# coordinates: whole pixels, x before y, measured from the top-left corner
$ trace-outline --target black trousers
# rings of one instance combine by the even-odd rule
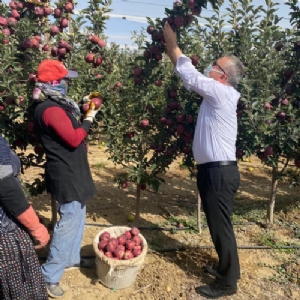
[[[232,287],[236,286],[237,280],[237,276],[240,272],[239,259],[238,260],[237,245],[230,217],[233,209],[234,196],[240,184],[240,175],[237,166],[232,165],[230,166],[224,166],[208,168],[198,168],[197,180],[197,184],[203,206],[203,209],[206,216],[212,240],[219,258],[219,265],[217,270],[218,274],[215,281],[220,284]]]

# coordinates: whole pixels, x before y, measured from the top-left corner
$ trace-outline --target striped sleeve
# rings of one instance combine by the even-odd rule
[[[0,137],[0,180],[12,174],[13,174],[13,170],[11,158],[11,154],[9,146],[6,141],[1,135]]]

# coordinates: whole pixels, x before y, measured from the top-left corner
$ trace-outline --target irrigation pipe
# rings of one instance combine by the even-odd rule
[[[151,253],[162,253],[177,252],[190,250],[207,249],[214,249],[214,246],[200,246],[198,247],[182,247],[178,248],[160,249],[149,249],[148,252]],[[244,246],[237,246],[238,249],[247,250],[274,250],[295,249],[300,249],[300,246],[280,246],[276,247],[262,246],[257,246],[248,245]],[[94,259],[96,255],[91,255],[89,256],[81,256],[82,259]],[[47,257],[43,256],[39,256],[37,257],[41,260],[46,260]]]
[[[197,231],[199,229],[197,229],[193,227],[180,227],[182,228],[176,227],[170,227],[172,228],[162,227],[153,226],[151,227],[139,226],[137,227],[141,230],[152,230],[171,231],[188,230],[192,229]],[[98,227],[104,227],[121,226],[119,225],[104,224],[90,223],[85,223],[85,226]],[[248,222],[244,223],[233,223],[231,224],[241,226],[252,225],[257,225],[260,223],[254,222]],[[203,227],[208,227],[207,223],[200,226]]]

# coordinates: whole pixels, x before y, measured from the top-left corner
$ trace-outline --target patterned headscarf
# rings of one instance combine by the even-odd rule
[[[59,80],[56,80],[51,82],[43,83],[40,82],[36,83],[35,88],[33,92],[33,99],[37,101],[44,101],[48,99],[49,98],[54,101],[58,103],[65,108],[65,109],[73,114],[76,119],[80,116],[80,111],[79,107],[75,101],[70,98],[69,99],[66,95],[68,86],[67,82],[63,79]]]

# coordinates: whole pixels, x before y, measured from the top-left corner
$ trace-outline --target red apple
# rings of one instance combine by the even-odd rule
[[[55,8],[54,11],[54,18],[60,18],[62,16],[62,12],[61,9],[57,8]]]
[[[73,4],[69,2],[68,2],[65,4],[65,8],[66,12],[72,12],[74,8]]]
[[[276,118],[283,121],[284,119],[285,121],[286,116],[285,112],[279,112],[276,114]]]
[[[158,46],[154,45],[151,45],[150,48],[150,52],[154,54],[158,54],[159,53],[159,49]]]
[[[26,126],[26,127],[29,132],[33,132],[34,130],[34,123],[31,121],[27,123]]]
[[[99,39],[98,43],[97,43],[100,48],[105,48],[106,46],[106,44],[104,40]]]
[[[10,15],[12,17],[16,19],[19,19],[20,18],[20,14],[19,13],[16,9],[12,9]]]
[[[2,29],[2,33],[7,36],[10,36],[11,35],[11,31],[7,28],[3,28],[5,29]]]
[[[53,11],[51,7],[46,7],[45,6],[44,11],[45,16],[51,15]]]
[[[132,241],[134,241],[136,246],[140,246],[141,245],[141,241],[142,241],[140,237],[138,235],[134,235],[134,238],[133,236]]]
[[[161,80],[157,80],[156,82],[155,80],[155,85],[159,87],[162,86],[162,81]]]
[[[281,102],[282,105],[287,106],[289,103],[288,99],[283,99]]]
[[[57,27],[59,26],[53,25],[50,27],[50,33],[52,36],[57,35],[60,31],[61,30]]]
[[[87,54],[85,57],[85,61],[88,63],[93,63],[94,62],[94,58],[95,54],[91,53]]]
[[[196,66],[199,62],[199,58],[196,56],[192,56],[191,59],[193,65]]]
[[[146,184],[141,184],[140,186],[141,190],[145,190],[146,188]]]
[[[51,50],[51,55],[54,57],[58,56],[58,48],[54,46],[53,46]]]
[[[132,250],[134,248],[135,244],[135,242],[131,240],[127,240],[126,243],[126,249],[128,250]]]
[[[18,22],[18,20],[12,17],[10,17],[7,19],[8,21],[9,26],[12,26],[17,24]]]
[[[109,258],[113,258],[113,254],[110,252],[106,252],[103,254]]]
[[[184,18],[181,16],[176,16],[174,19],[174,25],[178,28],[182,27],[184,24]]]
[[[188,8],[193,8],[197,5],[196,4],[195,0],[188,0],[187,3]]]
[[[139,77],[135,76],[134,79],[135,84],[139,85],[143,83],[143,81],[141,77]]]
[[[58,50],[58,54],[61,55],[65,55],[67,51],[66,52],[66,48],[59,48]]]
[[[44,9],[41,7],[37,6],[34,8],[35,14],[36,16],[40,18],[44,17]]]
[[[100,235],[100,240],[107,240],[107,242],[110,238],[110,233],[106,231],[104,232]]]
[[[94,63],[96,67],[97,66],[100,66],[102,63],[102,57],[97,57]]]
[[[99,37],[95,35],[94,36],[90,36],[89,38],[92,43],[97,44],[99,41]]]
[[[268,148],[267,146],[264,152],[264,155],[267,156],[273,155],[273,150],[272,146],[268,146]]]
[[[1,111],[5,110],[5,106],[1,101],[0,103],[0,111]]]
[[[180,115],[182,114],[176,116],[176,118],[177,122],[181,123],[185,121],[185,115]]]
[[[136,67],[134,70],[134,76],[140,76],[142,73],[142,69],[140,67]]]
[[[108,241],[106,240],[101,240],[98,244],[98,249],[101,250],[105,249],[106,246]]]
[[[192,11],[192,15],[199,16],[200,16],[201,12],[201,6],[200,8],[196,6],[197,7],[195,7],[191,9]]]
[[[163,60],[162,59],[162,55],[163,54],[160,53],[156,54],[155,59],[157,61]]]
[[[50,47],[48,44],[45,44],[42,48],[42,50],[46,52],[49,51]]]
[[[134,257],[133,253],[129,250],[126,250],[124,255],[124,259],[127,260],[134,258]]]
[[[169,97],[172,98],[176,98],[177,96],[177,91],[175,90],[171,90],[169,93]]]
[[[149,120],[145,119],[143,119],[140,124],[142,125],[140,126],[147,127],[149,126]]]
[[[132,237],[131,231],[129,230],[128,230],[123,234],[127,237],[126,238],[130,240]]]
[[[133,236],[137,236],[140,232],[140,230],[136,227],[132,227],[130,231],[132,235]]]
[[[118,238],[117,236],[118,242],[118,244],[121,245],[125,245],[126,243],[127,238],[126,237],[123,233],[122,236],[121,234]]]
[[[185,125],[181,124],[178,124],[176,130],[178,134],[183,134],[185,131],[186,130]]]
[[[117,247],[114,251],[114,254],[116,258],[121,259],[124,257],[125,252],[126,251],[121,248]]]
[[[68,19],[66,18],[62,18],[60,22],[60,26],[61,28],[65,28],[68,27],[69,23]]]
[[[147,29],[147,33],[152,34],[155,28],[152,26],[148,26]]]
[[[142,250],[138,248],[134,248],[132,251],[133,256],[136,257],[140,255],[142,251]]]
[[[9,3],[9,7],[12,9],[16,9],[17,7],[17,2],[15,1],[10,1]]]
[[[127,188],[127,182],[122,182],[120,186],[121,186],[122,190],[123,189]]]
[[[101,98],[92,98],[91,100],[95,105],[95,109],[99,109],[102,105],[103,103],[103,99]]]
[[[5,17],[1,17],[0,15],[0,26],[7,26],[8,24],[8,22],[6,18]]]
[[[265,108],[265,109],[269,110],[273,107],[272,106],[269,102],[265,102],[264,106]]]
[[[166,120],[166,124],[168,127],[172,127],[174,124],[173,120],[172,119],[168,119]]]

